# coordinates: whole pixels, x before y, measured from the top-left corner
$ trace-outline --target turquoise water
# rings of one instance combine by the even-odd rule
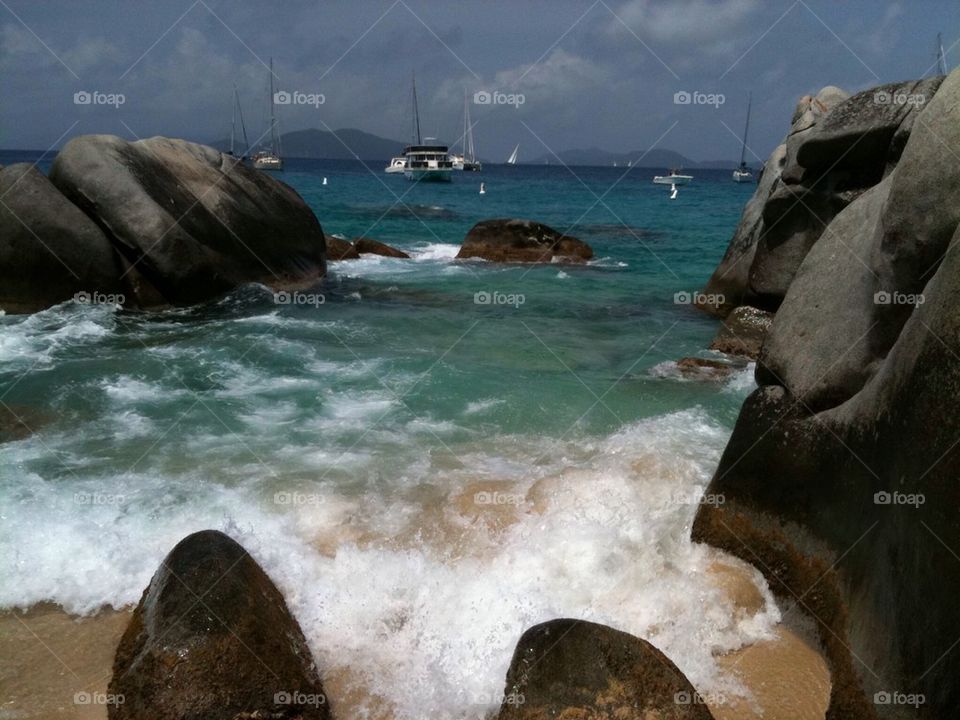
[[[397,716],[478,717],[494,705],[513,646],[525,626],[559,615],[590,617],[650,638],[703,687],[726,687],[711,654],[768,633],[777,609],[752,624],[735,619],[729,601],[701,577],[714,552],[688,543],[691,517],[752,381],[747,370],[722,383],[684,380],[670,369],[672,360],[704,351],[717,323],[675,300],[675,294],[700,289],[721,256],[752,188],[732,184],[726,171],[695,171],[696,181],[671,202],[667,189],[650,184],[653,169],[492,167],[445,185],[418,185],[357,163],[290,160],[282,179],[303,194],[328,234],[367,235],[408,251],[412,261],[373,257],[333,264],[312,305],[278,305],[271,291],[253,285],[206,306],[147,314],[69,303],[35,315],[0,317],[0,395],[36,432],[4,446],[0,459],[3,534],[0,540],[1,607],[53,600],[78,613],[135,603],[163,555],[186,533],[205,527],[222,528],[244,543],[280,585],[323,666],[362,668],[351,681],[388,701]],[[490,216],[533,218],[588,241],[597,258],[586,266],[506,266],[452,260],[471,225]],[[513,305],[476,304],[477,292],[514,296]]]

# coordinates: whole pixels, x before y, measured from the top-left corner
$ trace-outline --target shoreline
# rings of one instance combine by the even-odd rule
[[[0,610],[0,674],[6,697],[0,713],[4,720],[59,718],[66,720],[101,720],[107,716],[105,704],[77,704],[74,700],[76,693],[103,699],[112,674],[114,652],[134,609],[104,609],[89,617],[72,616],[57,605],[43,602],[26,610]],[[832,688],[826,661],[804,628],[782,623],[775,626],[773,640],[763,640],[731,652],[714,655],[723,672],[743,685],[751,697],[741,698],[705,693],[702,698],[717,720],[819,720],[824,717]],[[362,709],[371,720],[395,720],[389,702],[368,685],[365,672],[345,667],[323,668],[323,683],[331,705],[339,717],[355,717]],[[762,608],[764,600],[756,589],[745,565],[730,556],[708,568],[711,581],[727,593],[739,613],[754,613]],[[495,697],[503,688],[490,688]],[[496,710],[491,710],[487,717],[496,716]]]

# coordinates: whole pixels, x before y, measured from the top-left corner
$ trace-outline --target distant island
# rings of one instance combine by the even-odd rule
[[[399,153],[407,142],[385,138],[353,128],[346,128],[330,131],[314,129],[291,131],[280,136],[285,157],[338,160],[386,161]],[[585,149],[572,149],[559,152],[556,156],[549,154],[543,154],[531,159],[524,159],[522,151],[518,164],[528,165],[563,164],[573,166],[626,166],[633,162],[637,167],[658,168],[735,168],[738,163],[734,160],[695,161],[675,151],[666,149],[640,150],[616,153],[592,147]],[[229,149],[229,139],[221,139],[208,144],[220,150]],[[481,162],[494,164],[502,163],[505,158],[482,158]]]

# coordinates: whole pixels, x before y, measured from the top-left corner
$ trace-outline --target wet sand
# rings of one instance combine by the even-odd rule
[[[58,718],[84,720],[107,718],[106,706],[102,704],[110,678],[114,652],[129,619],[130,612],[104,611],[93,617],[76,619],[54,605],[38,605],[25,612],[9,611],[0,614],[0,718],[7,720]]]
[[[53,605],[41,605],[24,612],[5,612],[0,615],[0,720],[42,720],[48,718],[90,720],[107,718],[106,706],[101,703],[83,703],[87,698],[105,695],[109,681],[114,651],[130,617],[127,611],[104,611],[93,617],[75,618]],[[776,639],[755,644],[720,657],[721,667],[738,678],[751,694],[753,699],[704,697],[717,720],[823,720],[829,699],[830,680],[825,659],[802,634],[779,625]],[[371,697],[366,681],[346,670],[327,674],[323,681],[337,717],[348,718],[362,705],[377,720],[391,720],[389,706],[379,698]],[[718,564],[710,569],[715,582],[729,592],[740,612],[755,612],[762,598],[736,564]]]

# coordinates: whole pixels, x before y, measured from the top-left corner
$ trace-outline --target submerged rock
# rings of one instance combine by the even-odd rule
[[[53,421],[54,416],[47,411],[41,410],[33,406],[27,406],[9,403],[5,400],[0,406],[0,444],[13,441],[25,439]]]
[[[741,361],[694,357],[683,357],[676,362],[676,367],[682,376],[689,379],[716,381],[726,379],[736,371],[746,367],[746,363]]]
[[[711,343],[709,349],[731,355],[746,357],[754,360],[759,357],[762,345],[772,323],[773,314],[750,306],[745,305],[737,308],[727,317]]]
[[[97,225],[75,206],[33,165],[15,164],[0,170],[0,284],[0,310],[12,313],[35,312],[83,294],[87,297],[111,296],[119,302],[122,291],[120,263],[107,238]]]
[[[354,239],[353,244],[354,248],[361,254],[374,254],[389,257],[405,259],[409,259],[410,255],[403,251],[376,240],[364,237]]]
[[[305,288],[325,273],[324,237],[319,222],[301,197],[290,187],[211,148],[181,140],[159,137],[130,142],[108,134],[75,137],[61,150],[54,162],[49,177],[56,187],[100,226],[127,267],[126,275],[134,279],[134,292],[140,305],[195,303],[210,299],[246,283],[259,282],[276,289]]]
[[[507,673],[504,695],[498,720],[546,720],[550,718],[607,719],[712,720],[712,715],[688,680],[665,655],[644,640],[603,625],[572,619],[557,619],[529,628],[520,638]]]
[[[593,251],[587,244],[576,238],[564,235],[545,225],[530,220],[508,219],[491,219],[479,222],[469,231],[457,255],[459,259],[477,258],[498,262],[583,262],[593,257]]]
[[[329,235],[325,235],[327,259],[331,261],[339,261],[360,258],[360,254],[354,245],[348,241],[344,239]]]
[[[187,536],[167,555],[143,594],[117,649],[109,693],[124,698],[122,703],[109,705],[110,720],[170,720],[186,718],[233,720],[236,716],[328,720],[330,713],[318,672],[299,626],[286,607],[283,598],[262,569],[240,545],[222,533],[208,530]]]

